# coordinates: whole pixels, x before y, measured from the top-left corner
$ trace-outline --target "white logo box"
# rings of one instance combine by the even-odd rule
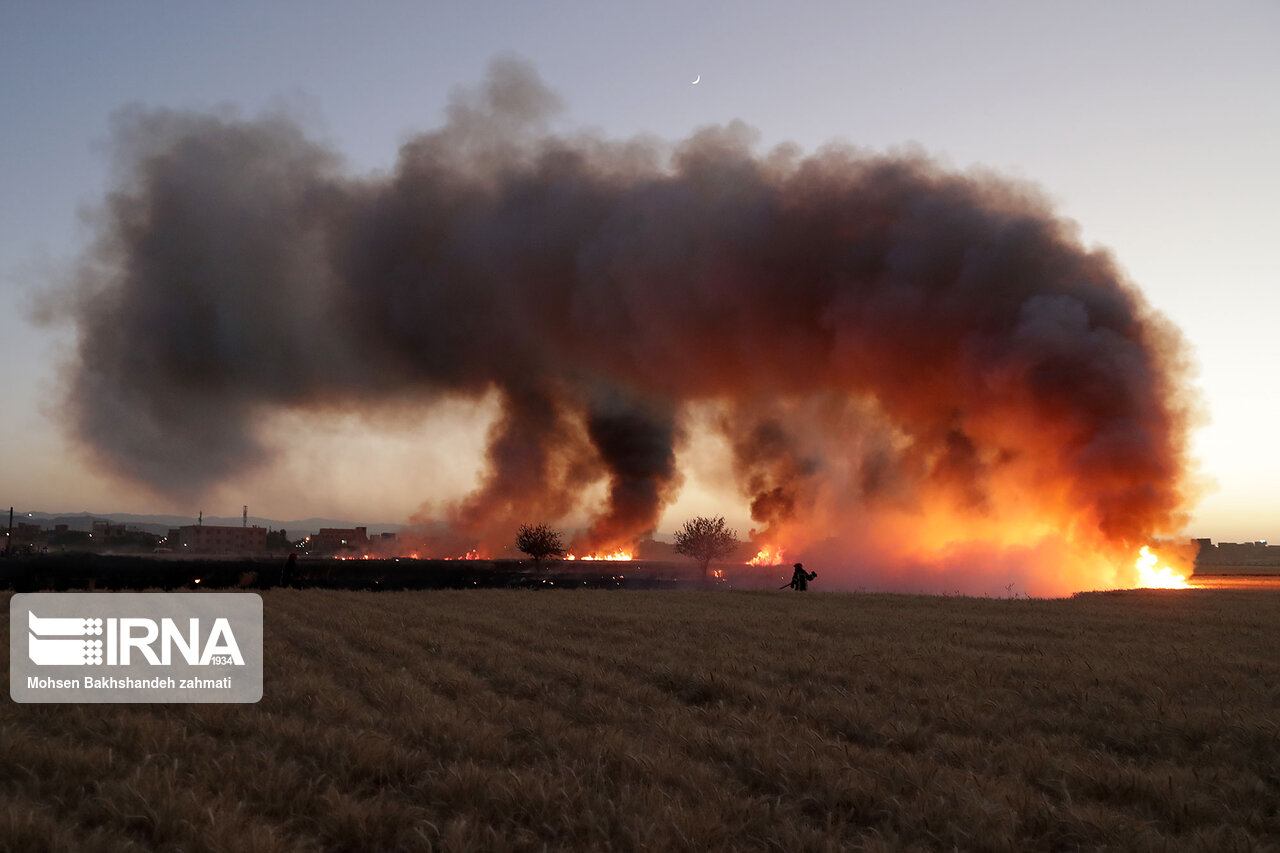
[[[103,593],[15,593],[10,602],[10,694],[13,701],[28,703],[125,703],[129,702],[248,703],[260,701],[263,689],[262,600],[257,593]]]

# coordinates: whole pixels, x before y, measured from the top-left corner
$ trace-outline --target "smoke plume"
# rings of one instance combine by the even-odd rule
[[[626,546],[653,529],[682,482],[679,455],[691,406],[714,408],[760,542],[821,559],[848,584],[988,590],[994,577],[1043,592],[1107,582],[1120,557],[1180,525],[1186,503],[1187,434],[1194,407],[1182,338],[1146,302],[1105,251],[1089,248],[1033,187],[985,173],[948,171],[920,152],[875,154],[836,144],[806,155],[789,145],[760,154],[752,129],[739,123],[705,129],[675,144],[549,131],[560,103],[527,65],[495,61],[481,87],[455,96],[445,126],[406,142],[390,174],[352,178],[337,157],[285,118],[131,110],[115,120],[116,186],[101,208],[96,241],[82,260],[71,303],[80,343],[66,396],[75,434],[113,472],[167,494],[191,496],[264,460],[259,426],[271,412],[497,393],[503,407],[489,438],[487,472],[452,520],[493,549],[509,542],[518,523],[564,518],[593,483],[606,485],[585,547]]]

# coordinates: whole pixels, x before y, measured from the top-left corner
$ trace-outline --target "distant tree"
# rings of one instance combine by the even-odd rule
[[[699,564],[704,581],[711,561],[722,559],[732,553],[739,543],[736,537],[736,531],[727,528],[725,520],[722,516],[713,518],[699,516],[685,523],[683,527],[675,533],[675,548],[676,552],[693,558]]]
[[[559,532],[544,524],[533,525],[525,524],[520,527],[518,531],[515,544],[519,550],[533,558],[536,567],[540,568],[541,561],[545,558],[551,556],[559,556],[565,553]]]

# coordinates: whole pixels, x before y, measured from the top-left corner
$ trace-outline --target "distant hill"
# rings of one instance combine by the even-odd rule
[[[88,512],[53,514],[43,512],[27,511],[19,513],[15,511],[15,522],[36,523],[47,529],[59,524],[66,524],[70,530],[90,532],[94,521],[109,521],[113,524],[121,524],[159,535],[167,534],[170,529],[198,523],[195,517],[168,515],[149,515],[125,513],[92,513]],[[343,528],[366,527],[370,535],[378,535],[384,532],[397,532],[406,526],[397,524],[356,522],[325,518],[313,518],[284,521],[249,515],[248,525],[287,531],[291,538],[316,534],[322,527]],[[203,521],[208,525],[240,526],[243,522],[242,516],[228,517],[206,516]]]

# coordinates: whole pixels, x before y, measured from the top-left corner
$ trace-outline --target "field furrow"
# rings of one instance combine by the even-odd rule
[[[265,593],[265,698],[256,705],[17,705],[0,709],[0,848],[30,850],[541,850],[1075,849],[1266,849],[1280,843],[1280,671],[1272,638],[1280,617],[1280,594],[1216,591],[1101,594],[1047,601],[744,592],[466,591],[376,593],[277,589]]]

